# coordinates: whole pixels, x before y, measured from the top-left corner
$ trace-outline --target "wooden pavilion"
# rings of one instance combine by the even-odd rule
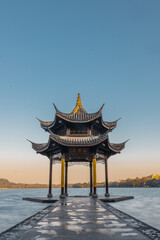
[[[52,166],[54,163],[61,162],[61,193],[60,197],[63,198],[68,195],[67,189],[68,169],[69,164],[88,164],[90,168],[90,195],[93,197],[97,197],[96,189],[97,185],[96,180],[96,163],[100,162],[105,164],[105,196],[109,196],[108,185],[108,161],[109,157],[116,154],[121,152],[125,147],[126,141],[122,143],[118,144],[110,143],[108,133],[112,131],[117,126],[117,122],[119,119],[113,122],[109,122],[103,121],[102,114],[102,110],[103,106],[95,113],[87,113],[83,107],[81,101],[79,92],[76,105],[72,112],[68,114],[59,111],[55,105],[54,105],[56,112],[54,121],[46,122],[39,120],[42,128],[50,133],[48,142],[46,143],[39,144],[31,142],[32,143],[32,147],[36,152],[48,157],[50,161],[49,176],[49,190],[48,197],[52,197]]]

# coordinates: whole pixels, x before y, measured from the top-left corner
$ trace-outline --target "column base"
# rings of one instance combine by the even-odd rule
[[[92,198],[98,198],[98,195],[93,193],[92,196]]]
[[[105,193],[105,197],[109,197],[111,195],[109,193]]]
[[[65,193],[65,196],[68,196],[68,193]]]
[[[61,194],[59,197],[61,198],[59,199],[64,199],[65,197],[66,196]]]
[[[52,198],[53,196],[53,195],[49,193],[47,196],[48,198]]]
[[[89,192],[89,196],[92,196],[94,194],[90,193]]]

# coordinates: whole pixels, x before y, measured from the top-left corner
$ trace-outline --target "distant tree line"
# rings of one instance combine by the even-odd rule
[[[18,188],[16,189],[21,188],[45,188],[49,186],[46,184],[31,184],[15,183],[11,182],[6,179],[0,179],[0,188],[15,188],[13,189]]]
[[[160,177],[154,178],[151,177],[153,176],[150,176],[146,177],[132,179],[129,179],[129,178],[125,180],[115,181],[109,183],[109,187],[160,187]],[[33,184],[15,183],[11,182],[6,179],[1,178],[0,181],[0,188],[16,189],[27,188],[48,188],[48,184],[37,184],[39,183]],[[71,188],[89,188],[90,184],[91,183],[76,183],[74,184],[68,184],[68,187]],[[101,183],[97,183],[97,187],[105,187],[105,182],[99,182]],[[52,187],[55,188],[59,188],[61,187],[60,184],[53,184]],[[158,174],[157,176],[159,176]]]
[[[118,181],[112,182],[110,182],[109,186],[112,187],[160,187],[160,178],[158,179],[151,179],[151,177],[146,177],[138,178],[138,177],[134,179],[129,179],[129,178],[125,180]]]

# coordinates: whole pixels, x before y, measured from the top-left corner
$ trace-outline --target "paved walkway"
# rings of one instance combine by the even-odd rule
[[[50,212],[44,217],[30,230],[23,235],[20,239],[26,240],[30,239],[37,240],[43,240],[54,239],[58,240],[62,239],[67,240],[78,240],[82,239],[87,240],[91,239],[94,240],[125,240],[141,240],[148,239],[138,231],[128,225],[102,206],[100,205],[98,201],[88,197],[84,198],[68,198],[65,203],[60,203]]]

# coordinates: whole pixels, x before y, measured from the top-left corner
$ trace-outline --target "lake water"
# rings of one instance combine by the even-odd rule
[[[110,188],[110,195],[133,195],[135,198],[131,200],[123,201],[115,203],[111,203],[111,205],[120,210],[160,230],[160,188]],[[0,192],[0,232],[1,232],[11,227],[41,210],[49,205],[49,204],[40,203],[36,203],[22,200],[22,197],[46,196],[48,191],[47,189],[2,189]],[[69,188],[68,191],[69,195],[84,195],[88,196],[90,190],[85,188],[84,189],[80,188]],[[104,188],[98,188],[97,191],[99,195],[104,195]],[[53,189],[53,195],[60,195],[60,189]]]

